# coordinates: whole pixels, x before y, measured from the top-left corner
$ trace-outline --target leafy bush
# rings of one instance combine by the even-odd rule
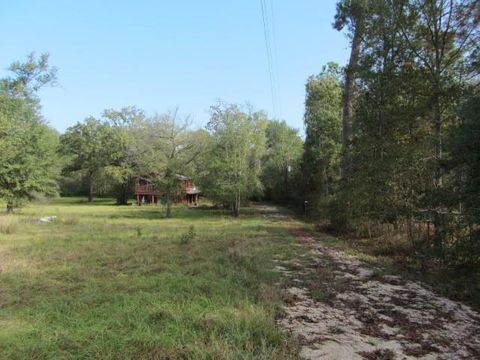
[[[188,231],[184,233],[180,236],[180,244],[185,245],[189,243],[190,241],[194,239],[196,235],[194,225],[190,225]]]

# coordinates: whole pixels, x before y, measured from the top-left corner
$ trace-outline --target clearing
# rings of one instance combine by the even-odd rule
[[[479,315],[467,306],[439,297],[422,285],[386,274],[333,247],[324,245],[321,234],[311,232],[311,227],[274,206],[260,205],[243,209],[241,219],[232,219],[227,212],[209,208],[190,209],[177,205],[172,219],[163,218],[163,209],[155,207],[114,206],[111,200],[99,200],[90,205],[79,199],[59,199],[47,204],[30,205],[13,217],[0,216],[0,359],[96,358],[113,359],[332,359],[474,358],[479,356]],[[48,222],[39,222],[44,217],[57,217]]]

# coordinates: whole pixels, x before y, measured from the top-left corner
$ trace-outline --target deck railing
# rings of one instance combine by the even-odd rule
[[[138,184],[136,184],[135,187],[135,193],[149,193],[156,192],[156,191],[153,185],[149,184],[144,185]]]

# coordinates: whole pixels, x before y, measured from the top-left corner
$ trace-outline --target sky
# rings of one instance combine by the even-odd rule
[[[323,65],[332,60],[345,65],[348,53],[348,38],[332,28],[336,0],[265,0],[265,12],[272,57],[271,66],[274,82],[271,86],[262,13],[261,0],[185,0],[181,1],[149,0],[47,0],[17,0],[2,3],[0,14],[0,31],[3,35],[0,56],[0,77],[7,76],[7,66],[14,61],[25,59],[30,52],[50,54],[50,63],[58,68],[58,86],[41,89],[42,114],[50,125],[61,132],[90,115],[98,117],[104,109],[134,106],[145,110],[147,114],[161,113],[178,106],[181,114],[192,116],[194,127],[204,127],[209,118],[209,107],[221,99],[230,103],[248,103],[276,118],[281,119],[303,132],[304,88],[308,76],[319,73]]]

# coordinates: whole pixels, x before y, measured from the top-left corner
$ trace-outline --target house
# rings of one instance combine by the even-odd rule
[[[148,177],[138,176],[136,179],[134,192],[136,200],[138,206],[145,204],[158,204],[160,198],[163,194],[156,189],[155,185]],[[181,190],[179,195],[173,200],[176,202],[180,202],[197,205],[201,192],[193,183],[190,178],[180,175],[176,175],[177,178],[181,184],[180,185]]]
[[[179,199],[179,202],[185,202],[188,204],[194,204],[196,205],[198,203],[201,192],[193,183],[189,178],[181,175],[177,175],[177,177],[181,182],[181,199]]]
[[[136,179],[135,184],[134,192],[137,204],[139,206],[143,204],[157,204],[161,195],[161,193],[155,189],[155,187],[151,180],[145,177],[138,176]]]

